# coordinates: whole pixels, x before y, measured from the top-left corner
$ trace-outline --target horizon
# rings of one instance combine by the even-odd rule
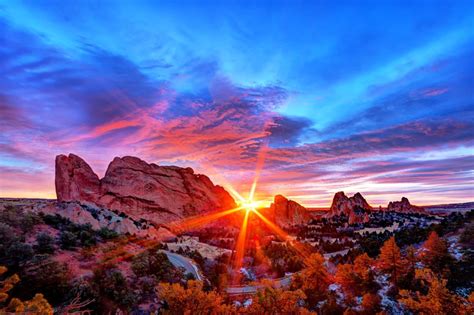
[[[407,197],[415,206],[472,202],[474,178],[474,97],[471,90],[474,79],[474,53],[473,5],[461,1],[428,3],[418,2],[402,6],[394,2],[345,5],[321,1],[311,5],[283,3],[259,5],[181,5],[171,2],[156,3],[143,1],[140,6],[129,3],[72,3],[46,2],[0,2],[0,65],[0,197],[56,198],[54,186],[54,156],[74,152],[84,159],[99,177],[103,177],[108,164],[116,156],[134,155],[149,163],[190,167],[226,188],[230,186],[241,193],[249,191],[255,176],[260,174],[256,199],[268,201],[276,194],[281,194],[309,208],[329,207],[335,192],[344,191],[348,196],[360,191],[370,204],[377,207]]]

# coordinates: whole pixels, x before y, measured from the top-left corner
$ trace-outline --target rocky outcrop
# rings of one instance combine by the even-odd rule
[[[270,207],[270,213],[273,218],[275,223],[281,227],[287,227],[295,225],[300,225],[308,223],[311,218],[306,208],[302,206],[296,202],[288,199],[281,195],[276,195],[273,202]]]
[[[360,193],[356,193],[353,197],[347,197],[344,192],[340,191],[335,194],[330,208],[328,212],[325,216],[329,218],[334,216],[338,216],[343,215],[348,217],[348,223],[351,224],[360,223],[364,223],[369,221],[369,212],[373,211],[373,207],[368,204],[368,203]]]
[[[73,154],[68,156],[62,155],[56,156],[56,191],[58,201],[77,201],[83,203],[92,203],[101,207],[119,211],[135,219],[145,219],[155,223],[166,223],[189,216],[202,213],[234,208],[235,204],[233,198],[220,186],[214,185],[208,177],[204,175],[195,174],[191,168],[182,168],[174,166],[159,166],[153,163],[149,164],[135,157],[126,156],[122,158],[116,157],[109,165],[105,175],[101,180],[84,160]]]
[[[83,159],[78,156],[70,153],[69,156],[61,155],[57,155],[55,163],[55,184],[58,201],[95,200],[100,193],[100,178],[94,173],[92,169]]]
[[[333,201],[329,211],[326,217],[330,217],[343,214],[350,217],[353,212],[358,211],[366,210],[371,212],[374,208],[368,204],[368,203],[360,193],[356,193],[353,197],[347,197],[343,191],[336,193],[333,199]]]
[[[401,201],[399,201],[389,202],[389,203],[387,207],[387,211],[403,213],[426,213],[426,210],[422,207],[412,205],[406,197],[402,197]]]

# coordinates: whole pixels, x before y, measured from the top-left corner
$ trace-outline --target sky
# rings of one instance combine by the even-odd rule
[[[84,158],[101,178],[114,156],[132,155],[160,165],[191,166],[196,172],[208,175],[216,183],[247,194],[257,172],[259,177],[256,197],[269,202],[274,194],[282,194],[308,207],[328,207],[335,192],[362,193],[374,207],[405,196],[418,205],[474,201],[474,7],[471,1],[204,1],[21,1],[0,1],[0,197],[55,198],[54,161],[56,155],[74,153]]]

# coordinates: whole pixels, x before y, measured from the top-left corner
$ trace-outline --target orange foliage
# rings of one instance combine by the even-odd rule
[[[276,288],[272,282],[268,280],[265,280],[260,283],[262,287],[258,290],[256,295],[252,299],[252,303],[249,308],[244,311],[250,314],[301,314],[305,309],[299,306],[299,302],[305,299],[306,295],[300,290],[290,291],[284,290],[280,288]],[[310,314],[310,312],[306,310],[306,314]]]
[[[349,302],[355,297],[363,294],[372,286],[373,280],[373,274],[371,268],[373,261],[368,255],[364,253],[356,258],[353,264],[342,264],[338,265],[335,277],[335,281],[340,285],[346,295]]]
[[[390,279],[393,283],[397,283],[400,276],[404,273],[405,269],[405,264],[402,258],[399,247],[397,245],[393,236],[385,242],[382,247],[380,254],[378,258],[378,266],[381,271],[385,272],[390,274]]]
[[[39,315],[53,315],[53,309],[46,299],[44,298],[42,294],[36,294],[31,300],[27,301],[22,301],[16,298],[12,298],[6,308],[0,308],[0,314],[9,313],[36,314]],[[0,289],[0,303],[5,302],[9,297],[7,292],[13,288],[20,280],[19,276],[15,274],[5,280],[1,282],[2,287]],[[7,268],[3,266],[0,266],[0,276],[7,272]]]
[[[433,231],[429,236],[427,240],[423,243],[422,251],[420,257],[422,261],[425,265],[431,269],[436,272],[441,272],[446,265],[450,263],[451,257],[449,253],[447,245],[445,241],[439,237],[437,233]]]
[[[423,284],[428,287],[428,294],[423,294],[418,291],[414,292],[406,290],[400,290],[400,297],[399,302],[407,307],[411,311],[416,314],[428,314],[432,315],[453,314],[470,314],[472,307],[468,301],[450,292],[446,287],[447,280],[438,277],[429,269],[423,269],[419,270],[416,270],[416,278],[421,280]]]
[[[187,288],[186,288],[179,284],[160,283],[158,287],[158,294],[160,299],[165,302],[166,307],[163,311],[163,314],[235,314],[236,312],[235,308],[229,305],[224,304],[221,296],[217,293],[213,291],[209,292],[203,292],[203,282],[191,280],[187,282]]]
[[[322,255],[318,253],[314,253],[307,257],[304,261],[306,268],[301,271],[302,272],[295,277],[293,287],[302,289],[307,296],[309,303],[312,305],[326,298],[328,287],[331,282],[331,278],[324,264],[324,259]]]

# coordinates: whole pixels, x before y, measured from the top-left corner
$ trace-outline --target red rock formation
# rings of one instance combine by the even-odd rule
[[[91,202],[103,207],[123,212],[133,218],[144,218],[156,223],[166,223],[181,218],[201,213],[229,209],[235,207],[235,203],[231,196],[221,187],[213,184],[209,178],[203,175],[195,174],[191,168],[182,168],[174,166],[159,166],[153,163],[149,164],[135,157],[115,158],[109,165],[104,178],[99,179],[87,163],[76,155],[71,154],[67,156],[61,155],[56,158],[56,193],[59,201],[68,201]]]
[[[387,211],[390,211],[404,213],[426,213],[426,210],[422,207],[415,206],[410,204],[409,200],[405,197],[402,197],[401,201],[389,202],[387,209]]]
[[[93,171],[89,165],[81,158],[71,153],[68,157],[64,155],[60,155],[56,157],[55,183],[58,200],[63,201],[71,201],[80,200],[95,201],[100,193],[100,181],[98,176]]]
[[[271,204],[269,211],[275,222],[275,223],[281,227],[288,227],[294,225],[300,225],[308,223],[311,218],[306,208],[302,206],[296,202],[288,199],[281,195],[276,195],[274,198],[274,203]]]
[[[374,209],[367,202],[360,193],[356,193],[353,197],[347,197],[342,191],[336,193],[333,200],[330,210],[326,216],[331,217],[337,215],[345,214],[346,216],[350,217],[352,213],[356,210],[366,210],[371,211]]]

